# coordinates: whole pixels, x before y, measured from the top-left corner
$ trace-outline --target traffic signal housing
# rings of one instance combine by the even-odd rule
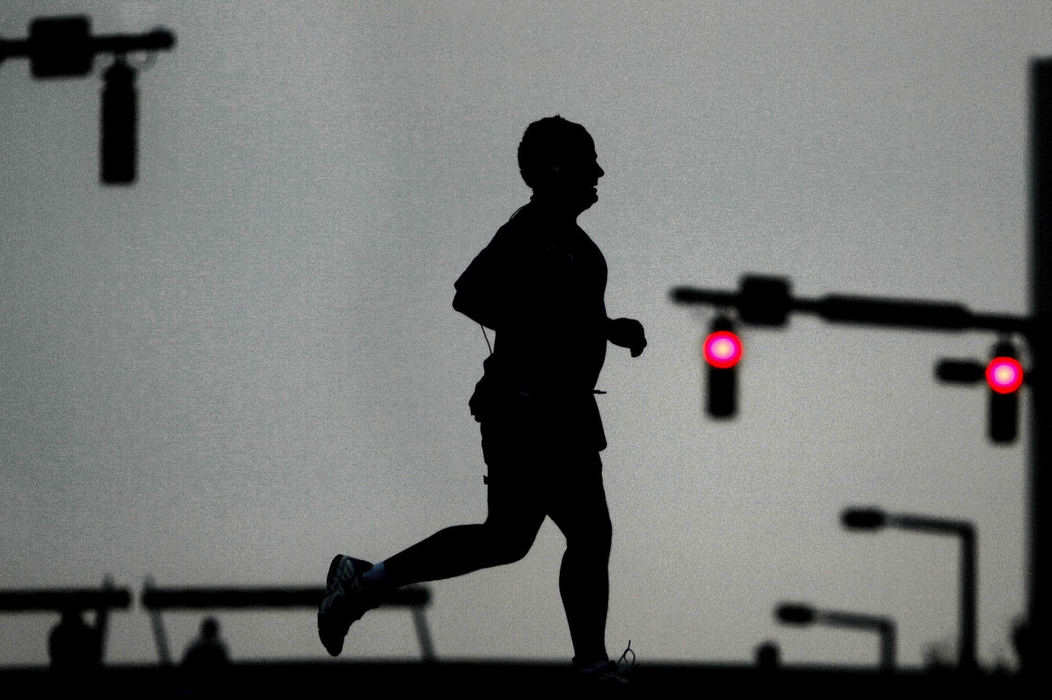
[[[28,57],[33,79],[75,78],[87,76],[94,70],[95,56],[101,53],[112,54],[116,61],[104,72],[100,127],[100,181],[104,184],[132,185],[136,178],[138,115],[138,94],[135,84],[137,69],[125,59],[130,52],[147,52],[151,58],[153,51],[172,49],[176,37],[169,31],[159,27],[145,34],[91,35],[91,21],[86,15],[36,18],[30,25],[28,39],[0,40],[0,63],[11,57]]]
[[[710,416],[717,418],[731,418],[737,413],[737,367],[743,356],[743,345],[741,339],[734,331],[733,323],[725,316],[721,315],[713,321],[710,332],[704,341],[702,350],[707,366],[707,411]]]
[[[1010,443],[1015,441],[1018,433],[1019,390],[1024,380],[1023,369],[1017,358],[1017,353],[1012,343],[1002,342],[994,346],[993,356],[987,364],[985,372],[986,381],[989,389],[988,408],[988,423],[989,437],[993,443]]]
[[[1018,436],[1019,392],[1027,380],[1025,371],[1018,358],[1016,347],[1010,341],[1000,341],[993,347],[990,358],[986,363],[965,359],[943,359],[936,365],[936,376],[943,382],[975,385],[985,382],[988,396],[988,409],[987,430],[988,438],[995,444],[1012,444]]]
[[[132,184],[136,180],[138,115],[138,96],[135,84],[136,70],[121,56],[105,71],[100,123],[100,181],[105,184]]]

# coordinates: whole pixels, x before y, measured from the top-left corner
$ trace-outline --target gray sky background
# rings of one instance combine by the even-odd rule
[[[785,331],[746,330],[739,419],[726,425],[705,418],[699,345],[711,313],[670,305],[667,290],[679,284],[733,288],[744,272],[789,274],[801,296],[836,292],[957,300],[978,311],[1027,312],[1027,61],[1049,51],[1052,9],[1047,2],[540,3],[8,2],[0,10],[0,36],[22,37],[34,16],[86,11],[97,34],[172,28],[179,44],[140,74],[140,181],[131,189],[98,185],[98,79],[32,82],[25,60],[0,64],[0,474],[0,587],[90,586],[109,574],[138,592],[147,574],[161,584],[319,584],[334,552],[380,560],[442,527],[485,518],[482,453],[467,403],[487,350],[479,328],[450,308],[454,279],[529,193],[517,174],[515,148],[528,122],[557,112],[591,130],[603,169],[599,203],[579,220],[609,260],[608,310],[642,320],[651,345],[639,360],[613,347],[599,385],[610,446],[603,456],[615,536],[608,646],[616,652],[630,639],[642,660],[749,661],[757,643],[773,638],[789,662],[873,664],[878,641],[858,633],[780,628],[771,612],[780,599],[896,617],[902,664],[918,666],[932,643],[954,650],[957,550],[952,541],[894,532],[865,536],[842,531],[837,514],[848,503],[975,520],[980,533],[979,650],[983,664],[1010,658],[1009,625],[1024,610],[1026,407],[1020,444],[994,448],[985,441],[985,393],[936,384],[931,370],[941,356],[986,356],[994,337],[849,328],[796,317]],[[571,652],[556,585],[563,538],[549,521],[526,560],[435,585],[430,621],[439,657],[569,658]],[[220,615],[234,658],[324,658],[312,613]],[[408,614],[372,613],[351,631],[344,657],[413,656],[418,652]],[[23,615],[0,620],[0,664],[43,663],[51,615]],[[147,616],[137,610],[113,616],[109,659],[144,662],[155,657]],[[196,631],[198,615],[172,614],[168,628],[177,654]]]

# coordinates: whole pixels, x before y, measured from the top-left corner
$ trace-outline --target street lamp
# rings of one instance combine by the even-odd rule
[[[971,522],[908,514],[889,514],[878,508],[871,507],[861,508],[847,508],[842,512],[841,520],[844,527],[851,530],[874,531],[888,527],[933,534],[958,536],[961,540],[959,626],[959,670],[971,671],[977,668],[976,653],[977,618],[977,534]]]
[[[775,609],[776,619],[785,624],[803,626],[816,624],[878,632],[881,640],[880,667],[882,671],[889,672],[893,671],[895,666],[896,640],[896,627],[892,618],[842,611],[817,609],[810,605],[802,603],[781,603]]]

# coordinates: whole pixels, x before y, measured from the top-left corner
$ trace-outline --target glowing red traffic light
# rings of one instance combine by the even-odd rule
[[[721,369],[728,369],[738,364],[743,354],[743,346],[740,338],[734,333],[730,331],[716,331],[707,336],[703,345],[703,354],[706,361],[714,367]]]
[[[985,374],[988,385],[993,391],[1003,394],[1009,394],[1014,392],[1022,385],[1024,377],[1022,365],[1015,358],[1001,356],[991,359],[986,368]]]

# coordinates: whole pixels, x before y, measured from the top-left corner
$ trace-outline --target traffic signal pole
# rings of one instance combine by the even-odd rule
[[[744,276],[739,291],[674,287],[669,295],[679,304],[701,304],[737,309],[741,322],[755,326],[784,327],[791,312],[815,314],[830,322],[940,331],[986,330],[1002,334],[1018,333],[1026,337],[1032,365],[1029,379],[1031,407],[1029,494],[1029,561],[1027,587],[1027,620],[1019,651],[1023,672],[1037,677],[1050,675],[1040,660],[1052,657],[1052,630],[1049,563],[1052,558],[1049,523],[1052,512],[1052,430],[1048,378],[1052,373],[1042,366],[1049,349],[1041,333],[1052,319],[1052,59],[1034,59],[1030,65],[1031,151],[1030,213],[1031,219],[1030,316],[974,312],[956,302],[884,298],[834,294],[817,299],[793,298],[787,278],[754,276]]]

